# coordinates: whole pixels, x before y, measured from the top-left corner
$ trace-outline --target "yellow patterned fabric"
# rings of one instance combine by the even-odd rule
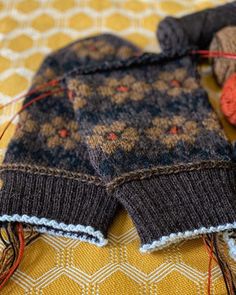
[[[122,211],[115,220],[109,231],[109,245],[104,248],[99,248],[74,240],[43,235],[26,248],[21,266],[0,293],[4,295],[36,294],[40,295],[63,294],[101,295],[126,294],[152,295],[157,294],[179,294],[184,295],[207,294],[207,283],[209,258],[201,239],[186,241],[164,250],[149,254],[139,254],[139,239],[132,223],[126,212]],[[156,25],[167,14],[180,15],[227,2],[223,0],[126,0],[55,0],[51,1],[37,0],[0,0],[0,104],[6,103],[18,96],[26,90],[34,73],[45,55],[75,39],[104,32],[112,32],[128,39],[147,50],[158,51],[155,35]],[[218,111],[219,90],[210,76],[208,67],[203,66],[203,81],[210,93],[212,102]],[[217,265],[213,263],[212,274],[212,294],[218,295],[226,293],[220,269]],[[0,122],[1,131],[20,106],[20,102],[1,111]],[[14,131],[16,121],[15,120],[0,143],[0,155],[2,159],[6,150],[7,145]],[[223,121],[227,133],[230,139],[236,139],[236,131]]]

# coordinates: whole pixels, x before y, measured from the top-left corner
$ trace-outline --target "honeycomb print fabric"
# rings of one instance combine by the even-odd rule
[[[116,295],[118,289],[121,294],[178,294],[189,295],[196,294],[205,295],[207,291],[207,275],[209,258],[201,239],[186,241],[148,255],[142,255],[139,251],[140,242],[133,224],[125,211],[121,211],[115,219],[110,229],[108,238],[111,242],[105,247],[100,249],[82,242],[64,238],[57,238],[44,234],[27,248],[21,265],[10,281],[2,291],[2,295],[9,294],[15,295],[28,294],[102,294]],[[183,1],[173,0],[169,1],[157,0],[142,1],[136,0],[113,1],[107,0],[69,0],[65,1],[55,0],[49,1],[29,0],[0,0],[0,80],[1,104],[5,104],[27,90],[33,76],[46,54],[66,45],[72,41],[92,35],[109,31],[132,41],[146,50],[157,51],[155,32],[158,22],[167,15],[178,16],[225,3],[225,0],[199,0]],[[217,295],[226,293],[221,272],[218,266],[213,261],[212,270],[212,293]],[[211,96],[211,101],[217,110],[219,90],[209,74],[208,68],[204,68],[204,84]],[[1,128],[5,125],[20,107],[21,101],[1,111]],[[16,122],[15,120],[0,143],[0,157],[3,159],[6,148],[15,131]],[[223,121],[226,133],[234,141],[236,137],[235,130]]]

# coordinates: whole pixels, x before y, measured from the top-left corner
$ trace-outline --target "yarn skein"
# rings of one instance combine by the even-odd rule
[[[226,27],[216,33],[210,45],[210,51],[228,52],[232,53],[236,53],[236,26],[232,26],[234,27]],[[212,59],[212,64],[213,72],[217,82],[221,87],[225,82],[232,74],[236,72],[236,60],[234,59],[227,59],[223,57],[219,57]]]
[[[169,56],[181,55],[192,49],[208,49],[208,48],[213,37],[216,32],[227,26],[232,26],[236,25],[236,1],[232,1],[234,2],[230,3],[210,9],[208,9],[178,18],[173,17],[169,16],[163,19],[160,23],[157,30],[157,37],[161,48],[164,53]]]

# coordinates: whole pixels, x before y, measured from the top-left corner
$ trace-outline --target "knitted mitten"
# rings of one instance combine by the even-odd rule
[[[24,99],[24,106],[42,95],[49,94],[48,96],[34,103],[21,112],[15,134],[8,147],[1,170],[1,178],[3,182],[3,186],[0,192],[0,222],[20,222],[33,225],[39,231],[76,238],[100,245],[106,244],[105,238],[108,226],[113,218],[118,202],[106,192],[90,163],[85,143],[81,141],[71,102],[68,98],[67,91],[62,91],[56,86],[47,86],[46,89],[42,89]],[[32,89],[69,71],[78,66],[89,65],[103,61],[116,59],[121,60],[140,52],[135,46],[117,37],[110,35],[102,35],[96,37],[80,40],[48,56],[44,61],[34,79]],[[83,88],[82,92],[87,93],[87,89]]]
[[[81,140],[88,145],[91,162],[106,184],[107,190],[123,204],[134,221],[141,239],[143,252],[154,250],[186,238],[191,238],[200,234],[222,231],[226,229],[236,227],[236,209],[234,165],[231,160],[231,147],[225,136],[218,120],[208,101],[207,93],[200,85],[194,61],[188,56],[168,60],[165,56],[147,54],[123,63],[116,62],[68,76],[64,82],[73,94],[77,118],[80,125]],[[83,100],[83,105],[77,105],[77,101]]]

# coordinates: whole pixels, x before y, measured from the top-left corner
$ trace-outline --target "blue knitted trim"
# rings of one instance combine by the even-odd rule
[[[224,225],[220,225],[216,227],[212,226],[208,228],[204,227],[199,228],[192,231],[188,231],[175,233],[172,233],[168,236],[163,236],[158,240],[156,240],[149,244],[145,244],[141,246],[140,251],[141,252],[143,253],[152,252],[156,250],[159,250],[170,245],[181,241],[182,240],[187,239],[191,239],[195,238],[200,235],[209,233],[213,233],[220,232],[232,229],[236,229],[236,222],[232,222],[234,223],[228,223]]]
[[[64,237],[82,241],[83,242],[87,242],[91,244],[95,245],[99,247],[103,247],[103,246],[107,245],[108,241],[105,239],[99,240],[96,238],[90,238],[86,233],[82,235],[80,234],[75,234],[67,232],[65,232],[61,230],[57,230],[51,229],[44,227],[39,227],[35,226],[34,229],[36,231],[40,233],[44,233],[49,234],[55,236]]]
[[[34,216],[22,215],[15,214],[13,215],[4,215],[0,216],[0,222],[19,222],[34,225],[36,225],[35,229],[40,232],[60,236],[72,238],[88,242],[94,244],[98,246],[102,246],[106,245],[108,241],[105,239],[103,234],[99,231],[90,226],[86,226],[78,224],[78,225],[59,223],[54,220],[50,220],[46,218],[39,218]],[[85,233],[82,236],[81,233]]]
[[[229,252],[230,257],[235,261],[236,261],[236,244],[234,236],[235,232],[230,230],[229,230],[227,231],[223,234],[223,236],[224,240],[228,246]]]

